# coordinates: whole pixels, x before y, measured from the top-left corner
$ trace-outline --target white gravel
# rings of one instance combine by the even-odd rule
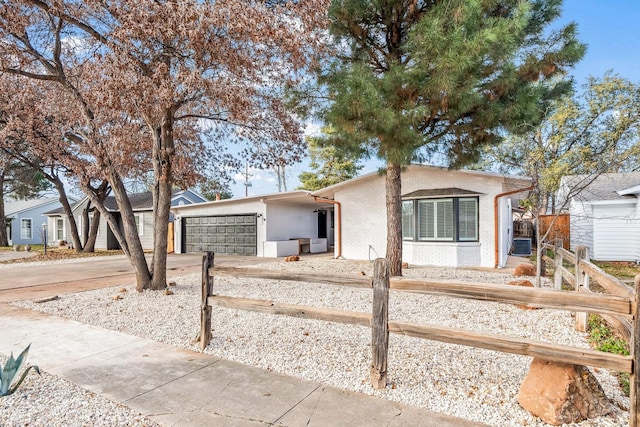
[[[129,408],[113,402],[46,372],[40,376],[32,369],[25,380],[14,394],[8,396],[0,397],[0,426],[7,427],[66,427],[77,426],[112,427],[116,426],[129,427],[156,427],[158,424],[136,413]],[[0,353],[0,362],[4,365],[8,357]]]
[[[517,401],[518,388],[527,372],[531,358],[395,335],[390,336],[389,363],[389,388],[375,392],[369,384],[369,373],[371,332],[369,328],[227,309],[214,307],[212,320],[213,340],[205,352],[219,357],[310,380],[496,426],[546,426],[521,408]],[[198,351],[193,341],[199,329],[200,275],[194,274],[178,278],[172,295],[148,291],[138,294],[133,284],[118,287],[61,296],[59,300],[41,304],[24,301],[17,305],[159,341],[175,346]],[[554,310],[523,310],[510,305],[397,292],[391,292],[390,319],[416,323],[468,329],[475,331],[507,335],[588,348],[586,335],[573,330],[571,313]],[[215,279],[214,293],[314,306],[366,312],[371,310],[371,290],[307,283],[219,277]],[[612,415],[582,422],[578,426],[628,426],[629,399],[623,396],[615,377],[605,370],[592,369],[608,396],[618,408]],[[335,273],[372,273],[371,263],[309,258],[296,263],[276,262],[252,267]],[[453,279],[478,282],[505,283],[516,278],[501,273],[429,267],[421,268],[414,267],[405,271],[405,276]],[[87,423],[79,421],[68,425],[82,425]]]

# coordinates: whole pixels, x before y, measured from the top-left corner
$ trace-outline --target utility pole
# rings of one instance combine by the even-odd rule
[[[248,164],[247,162],[245,169],[244,178],[245,176],[245,184],[244,182],[245,188],[245,197],[248,197],[248,188],[252,186],[252,183],[248,181],[252,176],[253,175],[249,174]]]

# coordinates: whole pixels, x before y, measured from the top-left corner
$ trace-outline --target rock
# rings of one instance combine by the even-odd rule
[[[34,300],[33,302],[37,304],[44,303],[57,300],[59,299],[59,296],[57,295],[53,295],[55,296],[41,298],[39,299]]]
[[[534,265],[526,263],[525,263],[517,265],[514,272],[514,276],[536,276],[535,268]]]
[[[123,293],[127,292],[127,289],[125,288],[120,288],[118,291],[118,292]]]
[[[116,295],[111,299],[116,300],[121,300],[125,298],[121,295]]]
[[[299,261],[299,256],[289,256],[284,259],[285,262],[292,262]]]
[[[513,281],[506,283],[509,285],[519,286],[526,287],[536,287],[528,280],[516,280],[518,281]],[[519,308],[526,310],[534,310],[539,309],[536,307],[532,307],[524,305],[515,305]]]
[[[409,268],[409,264],[407,262],[403,262],[401,266],[403,270],[404,269],[408,269]]]
[[[174,295],[174,292],[167,288],[166,290],[165,288],[164,294],[167,295]]]
[[[607,415],[613,411],[613,406],[606,396],[601,386],[589,370],[584,366],[555,362],[534,358],[532,362],[528,373],[520,387],[518,395],[518,401],[522,407],[548,424],[555,425],[567,424],[580,422],[586,419]]]
[[[172,281],[168,283],[168,286],[172,287],[177,286],[177,283],[174,281]]]

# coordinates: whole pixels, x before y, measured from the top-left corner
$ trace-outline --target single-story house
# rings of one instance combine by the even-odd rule
[[[54,209],[60,208],[61,204],[58,197],[50,197],[5,203],[5,217],[7,221],[7,234],[10,245],[43,244],[44,231],[43,224],[47,224],[47,217],[45,213]],[[70,199],[72,203],[76,201],[75,199]]]
[[[415,265],[504,267],[513,244],[513,223],[512,208],[518,206],[518,199],[526,196],[531,184],[529,179],[484,172],[451,169],[425,165],[409,165],[402,173],[402,201],[403,261]],[[316,191],[315,195],[332,199],[341,205],[341,256],[350,259],[372,259],[386,256],[386,224],[385,177],[377,173],[372,173]]]
[[[153,249],[153,201],[151,192],[129,194],[129,196],[144,251]],[[46,213],[48,220],[48,241],[55,243],[62,241],[70,242],[71,238],[69,220],[61,208]],[[119,249],[120,246],[115,237],[113,232],[105,219],[101,218],[95,245],[95,249]],[[203,202],[207,200],[192,190],[177,190],[172,193],[171,206],[179,206]],[[72,210],[80,236],[82,236],[85,228],[91,226],[83,221],[83,212],[89,203],[90,198],[86,197],[72,206]],[[105,200],[105,207],[114,214],[120,227],[122,228],[122,219],[114,196],[108,196]],[[90,214],[89,223],[92,218]]]
[[[322,251],[325,245],[334,248],[334,256],[349,259],[366,260],[385,256],[386,238],[385,177],[375,172],[313,192],[298,191],[217,201],[172,208],[176,221],[176,252],[196,252],[211,250],[217,253],[265,256],[282,256],[305,251]],[[517,199],[525,196],[530,184],[528,179],[484,172],[456,170],[424,165],[410,165],[402,172],[403,204],[403,261],[420,265],[503,267],[513,244],[512,206],[517,206]],[[306,247],[307,241],[310,246],[317,245],[313,250]]]
[[[315,198],[306,190],[293,191],[241,198],[226,199],[197,204],[173,207],[175,236],[175,252],[179,253],[213,251],[219,254],[234,255],[248,255],[274,257],[293,255],[302,252],[326,252],[328,247],[333,244],[334,216],[332,202]]]
[[[604,261],[627,261],[640,262],[640,172],[608,173],[595,176],[591,175],[573,175],[562,178],[557,198],[559,206],[563,206],[570,216],[570,245],[572,252],[579,246],[588,246],[590,259]]]

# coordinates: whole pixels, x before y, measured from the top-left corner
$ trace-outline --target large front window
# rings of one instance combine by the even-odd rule
[[[452,198],[425,199],[409,200],[403,201],[402,209],[403,240],[430,241],[478,241],[478,198],[474,197],[460,198]]]

